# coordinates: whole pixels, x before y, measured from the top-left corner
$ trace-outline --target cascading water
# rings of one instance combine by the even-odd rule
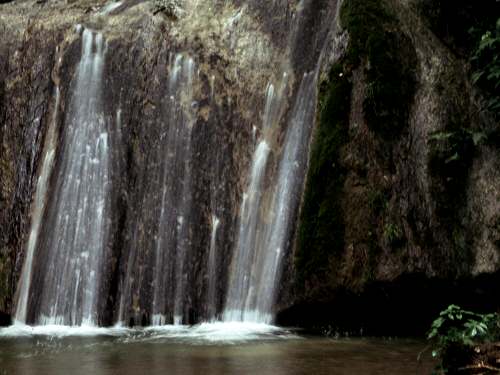
[[[303,77],[290,118],[284,146],[272,195],[270,210],[267,213],[262,198],[263,179],[265,164],[270,151],[266,141],[261,141],[255,153],[253,162],[249,188],[243,199],[240,222],[240,231],[231,276],[224,317],[225,321],[252,321],[270,323],[273,317],[272,310],[276,296],[277,284],[280,279],[282,262],[287,243],[291,233],[305,172],[307,157],[307,147],[314,118],[316,94],[315,89],[316,80],[313,72]],[[268,116],[279,119],[280,110],[276,107],[280,101],[275,102],[268,100],[273,90],[268,90],[264,122],[268,122]]]
[[[258,259],[259,248],[262,244],[262,237],[264,229],[262,216],[262,197],[265,191],[265,174],[269,155],[271,151],[270,143],[273,137],[274,124],[278,124],[286,104],[286,96],[287,74],[284,74],[283,81],[280,88],[276,93],[273,85],[269,84],[267,88],[265,109],[263,120],[262,133],[264,137],[259,143],[254,153],[249,181],[248,190],[244,193],[240,211],[240,219],[237,242],[232,265],[223,320],[228,321],[256,321],[255,314],[260,314],[250,306],[255,286],[255,263]]]
[[[133,228],[132,247],[129,251],[120,293],[120,300],[117,320],[119,324],[142,322],[146,314],[150,323],[156,326],[174,323],[181,324],[186,317],[186,288],[188,272],[185,268],[187,254],[191,248],[192,232],[191,226],[193,173],[192,158],[192,135],[196,117],[195,112],[194,90],[197,83],[194,60],[186,54],[170,54],[168,61],[168,79],[165,84],[159,122],[154,124],[159,132],[159,136],[155,143],[153,155],[143,178],[149,181],[145,192],[141,197],[140,215],[151,219],[151,236],[144,241],[139,225],[134,221]],[[138,249],[137,244],[143,244]],[[149,266],[144,266],[143,261]]]
[[[177,324],[181,324],[185,316],[185,291],[187,280],[185,268],[186,257],[190,247],[191,232],[190,225],[192,206],[192,167],[191,163],[192,143],[191,138],[195,120],[193,94],[195,82],[195,64],[192,58],[183,54],[174,54],[170,56],[168,71],[169,76],[165,89],[165,110],[161,125],[161,133],[154,166],[150,172],[153,179],[151,186],[152,192],[143,197],[143,209],[145,213],[158,212],[158,216],[153,219],[157,228],[152,243],[152,273],[151,282],[145,291],[151,294],[151,299],[144,302],[150,305],[144,307],[151,315],[151,324],[162,325],[173,322]],[[137,249],[133,249],[129,255],[121,294],[118,321],[122,323],[126,322],[130,313],[130,305],[140,299],[139,295],[143,290],[137,277],[137,268],[140,257]],[[140,322],[140,315],[135,309],[131,316]],[[155,194],[157,189],[160,193],[158,202],[151,198]]]
[[[269,144],[264,140],[259,143],[254,156],[251,171],[249,187],[244,195],[240,211],[240,223],[237,246],[235,256],[232,267],[229,288],[226,303],[226,309],[224,313],[224,320],[228,321],[241,320],[246,320],[245,315],[246,296],[252,286],[251,279],[251,267],[256,246],[258,219],[264,182],[264,176],[270,149]]]
[[[207,301],[206,300],[207,306],[208,318],[211,320],[215,320],[217,311],[217,296],[216,292],[217,280],[217,255],[216,248],[217,232],[220,222],[219,218],[212,214],[212,227],[210,243],[208,262],[207,270],[208,276]]]
[[[98,297],[102,271],[102,264],[108,224],[106,219],[109,183],[109,156],[107,127],[103,112],[102,85],[105,45],[102,34],[85,29],[82,34],[82,55],[78,68],[69,110],[64,123],[62,152],[55,189],[48,202],[48,215],[43,227],[45,240],[42,245],[46,253],[45,269],[38,297],[38,309],[35,313],[35,321],[41,324],[94,325],[98,323]]]
[[[75,59],[77,39],[70,28],[57,42],[61,50],[59,66],[48,66],[58,87],[54,95],[55,105],[48,125],[32,209],[31,231],[26,242],[25,261],[16,298],[16,320],[37,324],[92,325],[118,322],[125,325],[191,324],[204,320],[271,322],[283,264],[290,248],[304,174],[315,102],[315,76],[302,72],[312,69],[329,26],[314,28],[312,34],[324,32],[308,57],[300,53],[302,30],[309,28],[309,13],[302,11],[314,7],[312,0],[299,2],[295,8],[280,0],[268,8],[277,14],[268,20],[260,3],[210,2],[187,1],[176,5],[177,21],[130,2],[111,0],[80,16],[76,31],[82,42],[80,62]],[[141,30],[136,40],[123,25],[133,13],[138,20],[155,20],[148,31]],[[107,50],[102,33],[109,39],[106,70],[103,62]],[[99,28],[103,33],[85,29],[84,24]],[[48,100],[41,98],[42,110],[47,111]],[[281,78],[276,69],[288,72]],[[33,126],[35,136],[40,128]]]
[[[254,263],[254,285],[250,288],[254,295],[249,297],[252,301],[251,311],[257,311],[257,316],[252,317],[258,321],[270,322],[272,318],[272,309],[275,301],[277,289],[281,274],[281,269],[284,252],[287,248],[287,242],[291,237],[292,227],[299,202],[306,168],[308,145],[316,107],[316,84],[315,73],[304,74],[289,123],[289,128],[286,136],[284,150],[280,162],[269,217],[269,223],[260,247],[261,251]]]
[[[170,103],[167,122],[169,126],[166,137],[167,141],[165,160],[163,165],[161,214],[159,220],[159,230],[156,248],[156,259],[154,275],[154,294],[152,308],[154,325],[165,324],[167,311],[173,312],[174,323],[181,324],[183,316],[183,302],[186,277],[184,270],[185,258],[189,244],[189,225],[191,202],[191,175],[190,164],[191,134],[193,126],[192,106],[193,98],[193,83],[195,71],[194,59],[178,54],[174,57],[171,65],[168,92]],[[169,305],[173,301],[173,306]]]
[[[15,315],[14,320],[21,323],[26,323],[28,306],[29,293],[32,279],[33,261],[35,250],[37,246],[41,223],[45,207],[46,197],[53,165],[55,155],[56,139],[56,129],[60,99],[60,90],[56,85],[55,99],[55,103],[53,111],[53,116],[50,123],[44,147],[44,156],[40,175],[37,182],[33,206],[30,232],[28,242],[26,248],[26,257],[21,274],[21,278],[18,287],[18,291]]]

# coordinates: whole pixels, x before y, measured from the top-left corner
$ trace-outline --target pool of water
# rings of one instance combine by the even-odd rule
[[[425,342],[416,340],[350,339],[337,339],[304,336],[299,332],[258,324],[204,324],[192,327],[170,326],[141,329],[116,328],[72,328],[56,326],[35,327],[14,326],[0,330],[0,375],[23,374],[67,374],[71,375],[86,374],[118,374],[122,375],[153,374],[199,374],[203,375],[228,374],[287,374],[361,374],[430,374],[434,365],[427,352],[418,362],[416,357],[426,346]]]

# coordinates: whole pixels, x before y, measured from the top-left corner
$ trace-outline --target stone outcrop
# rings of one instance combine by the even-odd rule
[[[378,333],[424,333],[436,313],[452,302],[481,310],[498,309],[500,254],[499,241],[500,199],[500,157],[497,143],[498,125],[493,114],[481,109],[480,94],[469,80],[470,70],[467,59],[444,43],[432,30],[417,1],[346,1],[339,20],[349,35],[349,43],[343,58],[324,79],[317,136],[312,145],[312,156],[302,215],[296,253],[296,303],[281,314],[278,321],[286,325],[346,327]],[[411,96],[405,94],[405,87],[410,87]],[[402,319],[407,323],[401,325],[393,323]],[[399,107],[403,117],[396,117]],[[341,114],[336,108],[345,108]],[[348,118],[341,117],[347,111]]]
[[[210,184],[218,182],[216,203],[221,222],[219,269],[227,269],[235,241],[239,209],[251,160],[254,137],[260,135],[266,85],[279,82],[284,71],[291,73],[289,103],[294,101],[303,74],[320,67],[319,99],[316,131],[311,144],[311,162],[302,207],[290,246],[280,290],[278,323],[307,326],[345,326],[351,329],[374,326],[386,317],[388,326],[395,312],[409,299],[414,307],[428,302],[430,307],[412,310],[422,317],[418,331],[453,297],[481,307],[498,308],[498,274],[500,267],[500,162],[498,147],[489,136],[499,130],[491,115],[478,110],[480,94],[470,83],[467,61],[436,35],[418,9],[419,1],[365,0],[378,11],[374,14],[353,11],[354,18],[337,17],[341,4],[333,0],[273,1],[151,1],[127,0],[108,14],[103,14],[104,1],[88,0],[75,2],[19,0],[0,5],[0,68],[0,305],[0,324],[12,311],[30,226],[30,209],[42,157],[43,142],[54,111],[59,110],[58,128],[61,135],[72,82],[80,54],[80,28],[102,31],[107,44],[104,89],[112,146],[112,210],[103,296],[101,325],[116,321],[119,291],[130,260],[136,262],[138,280],[127,316],[136,324],[151,322],[145,308],[152,242],[156,235],[155,212],[160,193],[157,172],[162,159],[161,148],[169,65],[177,53],[192,57],[197,65],[193,107],[195,129],[192,141],[193,200],[198,208],[193,220],[188,267],[188,314],[192,323],[204,318],[203,296],[207,285],[204,273],[213,202]],[[371,26],[370,35],[353,51],[360,22]],[[221,270],[218,291],[224,296],[228,276]],[[59,109],[54,108],[54,92],[56,85],[62,94]],[[374,312],[374,319],[348,312],[355,309]],[[272,158],[274,164],[283,144],[277,144]],[[398,95],[399,84],[407,83],[405,94]],[[36,269],[43,273],[44,261],[39,258]],[[281,123],[279,142],[283,142],[285,127]],[[360,1],[344,0],[345,7]]]
[[[0,28],[8,37],[0,41],[0,86],[2,90],[0,135],[2,140],[0,222],[3,229],[0,241],[0,310],[8,314],[12,312],[30,228],[30,208],[42,159],[43,144],[49,120],[56,118],[59,141],[63,136],[75,70],[80,59],[82,28],[98,31],[103,34],[106,48],[103,87],[105,121],[110,124],[111,174],[110,231],[105,248],[105,280],[102,285],[99,324],[110,324],[116,321],[126,274],[134,276],[124,316],[128,323],[149,324],[152,318],[146,306],[152,301],[150,276],[154,267],[153,246],[159,234],[157,225],[162,188],[160,178],[165,149],[162,144],[168,125],[168,78],[177,55],[192,59],[195,67],[192,91],[193,102],[184,104],[194,116],[189,158],[186,162],[191,173],[192,207],[188,243],[189,253],[184,255],[183,273],[187,274],[185,297],[187,321],[203,320],[205,308],[207,244],[210,240],[212,214],[215,209],[221,220],[221,233],[217,243],[219,255],[219,311],[222,307],[229,264],[234,243],[240,205],[247,180],[255,138],[260,136],[268,83],[278,84],[286,71],[289,86],[284,114],[279,124],[274,124],[276,133],[266,186],[277,167],[286,129],[285,117],[289,114],[304,73],[314,71],[331,24],[329,20],[335,13],[335,2],[323,2],[319,8],[311,1],[293,5],[284,2],[235,4],[223,1],[203,2],[187,0],[177,4],[182,10],[177,17],[165,17],[162,12],[156,13],[154,2],[134,1],[106,4],[102,1],[48,2],[42,5],[32,1],[19,1],[1,6]],[[42,231],[34,260],[32,284],[41,286],[47,269],[46,231]],[[34,310],[38,309],[37,294],[33,289],[27,321],[34,321]],[[308,46],[298,45],[300,34],[308,34]],[[59,108],[55,108],[55,86],[60,90]],[[64,161],[56,155],[55,170]],[[54,174],[49,184],[56,184]]]

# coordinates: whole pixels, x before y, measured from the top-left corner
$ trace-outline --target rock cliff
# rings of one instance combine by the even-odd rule
[[[422,332],[428,319],[452,298],[485,308],[498,308],[500,258],[500,162],[498,146],[498,118],[481,107],[484,94],[472,85],[467,54],[435,26],[429,2],[416,0],[272,1],[185,1],[164,2],[131,0],[105,4],[102,0],[48,1],[17,0],[0,5],[0,272],[0,311],[6,318],[12,313],[30,229],[32,204],[50,122],[55,120],[59,142],[64,136],[65,117],[69,111],[73,77],[80,58],[82,28],[101,32],[106,40],[106,62],[104,70],[104,114],[109,127],[111,150],[111,194],[108,237],[105,246],[105,282],[101,284],[100,324],[112,324],[118,317],[132,324],[149,324],[153,318],[148,310],[155,259],[154,248],[161,231],[157,223],[162,195],[162,173],[169,150],[165,140],[169,127],[168,80],[177,55],[194,62],[191,102],[181,103],[194,127],[183,171],[190,171],[190,205],[185,260],[179,263],[187,277],[183,280],[186,323],[206,319],[205,295],[207,286],[206,263],[213,214],[220,218],[218,295],[217,310],[222,310],[239,217],[255,140],[264,133],[265,89],[270,82],[277,86],[286,72],[288,92],[283,118],[291,115],[304,72],[318,72],[318,97],[316,121],[310,146],[309,165],[300,210],[290,211],[296,224],[290,236],[277,305],[279,324],[373,330],[379,321],[388,326],[396,313],[420,318],[414,332]],[[284,145],[286,122],[279,119],[266,181],[270,184]],[[41,245],[33,267],[35,285],[46,270],[46,249]],[[29,316],[33,317],[38,302],[35,292]],[[40,234],[41,243],[47,243],[47,230]],[[54,174],[49,182],[54,190],[57,183]],[[61,97],[56,107],[55,88]]]

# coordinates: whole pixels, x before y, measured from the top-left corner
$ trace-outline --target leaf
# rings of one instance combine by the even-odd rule
[[[454,135],[454,133],[452,132],[438,132],[431,134],[429,137],[430,140],[443,140],[448,139]],[[447,311],[448,310],[454,305],[450,305],[447,310],[444,311],[446,311],[445,313],[446,315]]]
[[[444,320],[441,316],[440,318],[436,319],[433,324],[433,326],[435,326],[437,328],[441,327],[444,322]]]
[[[476,146],[484,139],[486,139],[486,134],[482,132],[474,132],[476,133],[472,133],[472,137],[474,145]]]
[[[446,164],[459,159],[459,157],[458,153],[456,153],[447,159],[445,161]],[[454,319],[452,315],[449,315],[450,319]]]
[[[500,78],[500,71],[492,71],[487,77],[488,80],[496,79]]]
[[[484,71],[477,71],[479,72],[474,72],[472,75],[472,83],[475,84],[478,82],[483,75],[484,73]]]
[[[467,345],[471,346],[475,343],[470,339],[471,338],[465,337],[463,341],[464,344]]]
[[[483,323],[479,323],[477,326],[478,331],[482,334],[485,334],[486,333],[488,329],[487,325]]]

